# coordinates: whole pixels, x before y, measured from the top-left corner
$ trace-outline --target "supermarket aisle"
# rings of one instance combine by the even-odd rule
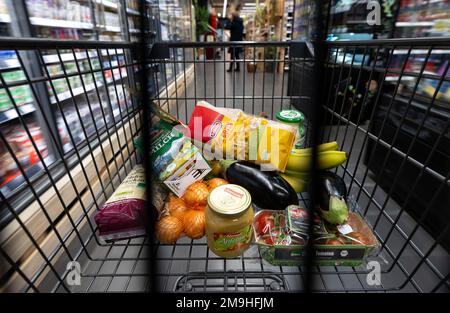
[[[252,112],[258,114],[264,111],[269,117],[273,118],[277,112],[283,108],[289,107],[289,99],[287,98],[288,82],[288,73],[248,72],[246,68],[248,64],[248,60],[241,62],[240,71],[227,72],[229,63],[222,60],[216,60],[198,61],[194,64],[191,64],[186,65],[186,72],[191,65],[195,68],[195,74],[193,79],[187,84],[186,93],[173,95],[178,99],[178,106],[173,105],[169,108],[171,113],[179,116],[181,120],[185,122],[189,119],[196,101],[205,100],[210,103],[220,107],[238,108],[248,112]]]

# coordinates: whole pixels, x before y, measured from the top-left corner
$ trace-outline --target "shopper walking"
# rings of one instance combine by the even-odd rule
[[[244,27],[242,18],[239,16],[239,12],[237,10],[232,13],[228,23],[225,26],[225,28],[230,30],[230,41],[242,41],[244,36]],[[242,51],[242,47],[237,47],[233,46],[228,49],[231,59],[230,65],[227,72],[231,72],[233,69],[233,65],[235,65],[235,71],[240,71],[240,66],[239,61],[236,61],[240,58],[240,54]]]

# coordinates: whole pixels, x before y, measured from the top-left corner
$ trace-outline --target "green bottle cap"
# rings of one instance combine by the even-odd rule
[[[276,119],[283,122],[290,123],[299,123],[304,121],[304,115],[302,112],[295,110],[283,110],[277,113],[276,114]]]

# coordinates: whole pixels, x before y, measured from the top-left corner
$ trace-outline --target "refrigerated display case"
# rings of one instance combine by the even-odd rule
[[[0,98],[0,128],[4,135],[4,141],[0,143],[0,189],[2,193],[9,194],[18,186],[24,182],[23,178],[17,166],[14,167],[12,155],[13,153],[23,167],[26,173],[31,176],[42,169],[40,161],[37,157],[37,153],[42,153],[42,157],[50,161],[46,140],[42,132],[36,113],[35,98],[29,83],[22,68],[22,61],[15,50],[2,50],[0,53],[0,73],[1,77]],[[38,152],[35,151],[28,136],[24,129],[24,125],[27,125],[30,134],[38,147]],[[10,145],[10,149],[6,149],[6,142]],[[12,85],[6,89],[4,85]]]

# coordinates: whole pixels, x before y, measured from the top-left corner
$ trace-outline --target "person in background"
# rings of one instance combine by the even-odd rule
[[[228,23],[225,26],[226,29],[230,30],[230,41],[243,41],[244,33],[244,27],[242,18],[239,16],[238,7],[232,13]],[[227,72],[231,72],[233,69],[233,65],[235,65],[235,71],[240,71],[240,63],[236,60],[240,58],[240,54],[242,51],[242,47],[230,47],[228,51],[231,55],[231,60],[230,65]]]

